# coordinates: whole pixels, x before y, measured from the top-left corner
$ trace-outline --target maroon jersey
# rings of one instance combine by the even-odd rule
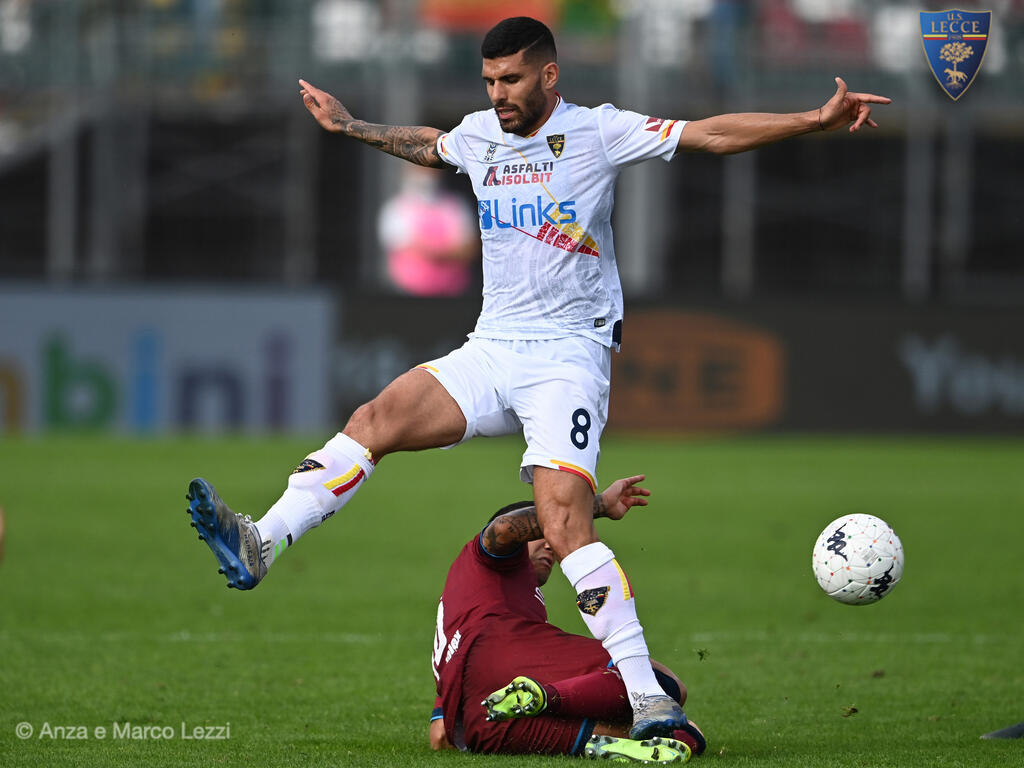
[[[460,702],[454,697],[461,694],[461,678],[468,650],[484,628],[497,621],[521,618],[536,623],[547,623],[547,614],[543,596],[538,586],[526,545],[513,555],[501,557],[486,553],[479,536],[466,544],[450,568],[438,608],[432,663],[439,696],[446,711],[455,713]]]
[[[480,700],[518,675],[527,675],[546,682],[561,679],[608,666],[609,658],[598,640],[565,633],[548,623],[546,607],[525,545],[515,554],[501,558],[488,554],[478,537],[467,543],[450,569],[439,605],[433,652],[433,664],[438,696],[436,706],[443,708],[446,735],[451,744],[482,752],[536,751],[562,753],[573,751],[582,728],[582,721],[562,721],[557,718],[518,720],[495,723],[485,722]]]

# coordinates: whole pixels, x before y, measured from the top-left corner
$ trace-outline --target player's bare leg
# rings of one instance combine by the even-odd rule
[[[634,724],[629,736],[635,739],[645,739],[655,735],[667,735],[687,722],[680,705],[666,694],[659,684],[652,669],[642,627],[638,621],[632,589],[626,576],[610,549],[598,540],[593,523],[594,492],[589,483],[575,473],[534,466],[534,493],[538,519],[546,540],[560,561],[563,572],[577,591],[579,608],[585,623],[595,638],[601,641],[621,674],[634,709]]]
[[[560,561],[576,550],[599,541],[593,521],[594,493],[588,482],[575,473],[552,469],[547,467],[535,466],[533,472],[534,499],[537,509],[537,516],[546,540]]]
[[[322,523],[345,505],[369,477],[380,458],[389,453],[446,446],[460,441],[466,432],[466,420],[455,400],[431,374],[415,369],[400,376],[371,401],[357,409],[343,431],[308,456],[293,470],[283,495],[257,523],[230,510],[209,482],[198,477],[189,485],[189,515],[218,560],[230,586],[247,590],[259,583],[276,557],[306,532]]]
[[[357,409],[342,432],[364,446],[378,460],[389,453],[422,450],[450,445],[462,439],[466,429],[466,420],[456,401],[432,375],[423,370],[413,369],[395,379],[373,400]]]

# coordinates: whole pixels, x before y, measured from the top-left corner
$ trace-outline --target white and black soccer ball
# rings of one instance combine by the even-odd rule
[[[815,543],[812,556],[812,568],[819,585],[830,597],[845,604],[860,605],[874,603],[886,596],[901,579],[904,567],[904,552],[900,539],[885,521],[875,516],[866,514],[850,514],[834,520],[822,532]]]

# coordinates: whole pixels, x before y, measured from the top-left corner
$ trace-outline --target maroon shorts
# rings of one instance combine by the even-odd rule
[[[549,624],[540,624],[523,620],[521,625],[505,622],[482,633],[469,648],[463,674],[462,717],[467,747],[473,752],[516,754],[530,753],[547,754],[577,754],[589,738],[594,726],[593,720],[543,715],[497,723],[485,721],[486,709],[479,704],[482,700],[517,676],[524,675],[545,683],[571,678],[608,667],[611,658],[596,639],[566,633]]]

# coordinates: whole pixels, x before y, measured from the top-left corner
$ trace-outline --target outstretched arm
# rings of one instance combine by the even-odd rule
[[[595,497],[594,510],[594,518],[605,517],[614,520],[621,520],[631,507],[635,506],[645,506],[649,503],[646,497],[650,496],[650,491],[637,485],[645,480],[645,475],[638,475],[618,480],[613,483],[603,492]]]
[[[325,91],[318,89],[300,78],[301,94],[305,107],[325,130],[349,136],[389,154],[419,165],[436,168],[449,167],[438,154],[436,148],[437,139],[444,132],[438,129],[422,126],[392,126],[368,123],[354,118],[340,101]]]
[[[511,554],[524,544],[545,537],[537,518],[536,507],[531,505],[518,509],[495,518],[483,531],[483,545],[489,553],[500,556]],[[632,506],[646,506],[650,491],[637,485],[645,479],[644,474],[616,480],[602,493],[594,497],[593,518],[606,517],[613,520],[620,520]]]
[[[730,154],[748,150],[806,133],[818,131],[832,131],[849,124],[850,133],[856,132],[863,125],[878,127],[870,117],[871,109],[870,104],[889,104],[891,98],[864,93],[850,93],[842,78],[836,77],[837,92],[821,108],[807,112],[786,114],[762,113],[744,113],[720,115],[702,120],[688,122],[683,129],[678,142],[677,151],[703,151],[718,154]]]

